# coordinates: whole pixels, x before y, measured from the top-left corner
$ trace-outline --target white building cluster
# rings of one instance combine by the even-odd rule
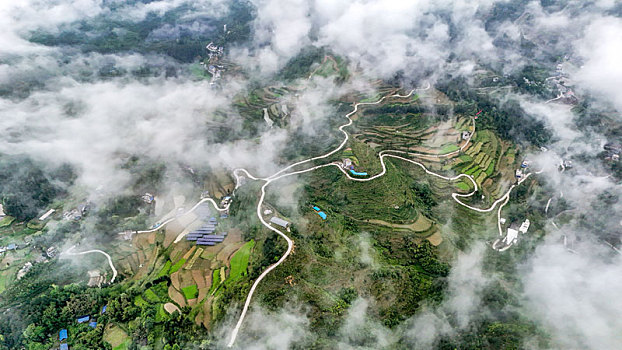
[[[520,234],[526,234],[530,226],[530,222],[529,219],[525,219],[519,227],[517,222],[512,223],[508,228],[505,237],[495,240],[492,245],[492,248],[498,251],[504,251],[510,248],[513,244],[517,243]],[[501,218],[499,223],[505,223],[505,219]]]

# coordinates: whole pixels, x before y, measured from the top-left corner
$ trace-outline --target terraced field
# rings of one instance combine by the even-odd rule
[[[288,120],[291,107],[284,101],[284,97],[295,94],[298,90],[292,87],[270,86],[263,88],[253,90],[245,96],[240,94],[234,98],[234,104],[241,115],[252,120],[259,120],[264,119],[264,108],[270,120],[278,126],[282,127],[286,125]]]
[[[452,171],[456,173],[464,173],[472,176],[485,195],[492,200],[500,197],[514,181],[514,176],[513,171],[520,165],[516,163],[516,154],[515,149],[510,147],[499,139],[495,134],[488,130],[476,131],[471,143],[464,150],[463,154],[446,162],[442,169],[448,171]],[[461,187],[466,189],[466,183]]]
[[[442,121],[434,112],[434,108],[422,106],[418,98],[407,98],[394,100],[377,106],[365,107],[355,117],[356,122],[351,132],[354,138],[367,144],[376,151],[387,150],[388,149],[434,155],[449,153],[458,149],[462,144],[462,131],[472,132],[469,118],[459,116]]]

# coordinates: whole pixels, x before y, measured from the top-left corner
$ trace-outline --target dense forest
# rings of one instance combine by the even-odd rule
[[[0,159],[0,193],[5,213],[14,217],[20,221],[31,220],[58,196],[63,196],[65,187],[71,184],[75,178],[74,170],[68,165],[64,165],[56,169],[48,170],[40,163],[22,155],[14,156],[2,155]]]
[[[241,43],[250,39],[251,29],[251,22],[254,17],[254,7],[248,0],[236,0],[230,2],[226,16],[222,18],[202,17],[185,20],[184,16],[196,9],[191,5],[184,5],[168,11],[161,16],[153,12],[149,12],[144,19],[138,22],[117,19],[127,6],[132,3],[112,4],[109,12],[92,19],[69,24],[57,34],[41,30],[32,33],[30,41],[49,46],[64,46],[77,47],[83,52],[115,53],[124,52],[154,53],[165,54],[181,62],[188,63],[195,61],[197,57],[204,56],[206,43],[212,41],[219,45]],[[170,29],[170,33],[157,30],[166,27]],[[193,23],[202,29],[198,31],[192,29]],[[227,32],[222,31],[225,24],[227,25]]]

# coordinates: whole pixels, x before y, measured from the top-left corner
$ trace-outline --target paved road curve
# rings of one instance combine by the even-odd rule
[[[103,251],[98,249],[90,250],[76,253],[72,252],[75,247],[75,245],[74,245],[65,252],[60,255],[69,255],[73,256],[78,255],[83,255],[93,253],[99,253],[105,255],[111,268],[113,273],[113,277],[111,278],[110,283],[113,283],[116,278],[118,274],[118,273],[114,265],[110,256],[110,255]]]

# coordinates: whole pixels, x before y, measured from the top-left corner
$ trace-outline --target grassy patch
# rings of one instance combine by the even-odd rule
[[[169,274],[175,273],[176,272],[185,264],[186,260],[187,259],[182,258],[170,268]]]
[[[187,300],[191,299],[195,299],[198,295],[198,290],[197,285],[193,285],[189,286],[182,288],[182,292]]]
[[[162,322],[170,318],[168,314],[164,308],[163,304],[160,304],[158,308],[158,310],[156,314],[156,322]]]
[[[36,231],[42,230],[45,226],[45,222],[43,222],[36,220],[32,220],[27,223],[26,227],[33,230],[38,230]]]
[[[453,152],[459,149],[459,148],[457,145],[453,144],[445,144],[441,149],[441,153],[443,154]]]
[[[169,271],[172,265],[171,261],[167,261],[163,267],[157,275],[157,277],[161,277],[169,274]]]
[[[5,227],[7,227],[11,225],[15,220],[15,218],[10,216],[6,216],[0,220],[0,228]]]
[[[461,182],[463,181],[459,182],[456,185],[457,188],[464,191],[469,191],[471,188],[471,186],[465,182]]]
[[[131,340],[127,334],[119,327],[113,325],[105,330],[103,337],[104,340],[112,346],[113,350],[126,350],[131,342]]]
[[[149,306],[149,303],[143,299],[144,298],[140,295],[139,295],[135,297],[135,299],[134,304],[139,307],[143,308]]]
[[[234,282],[246,274],[251,250],[255,246],[255,241],[251,240],[243,245],[233,256],[230,261],[231,269],[229,277],[229,281]]]
[[[377,94],[375,95],[361,100],[360,103],[366,103],[375,102],[379,100],[382,97],[381,94]]]
[[[209,294],[211,295],[216,289],[219,286],[220,282],[220,271],[221,270],[217,269],[213,271],[212,276],[212,284],[208,293]]]
[[[486,172],[487,175],[490,176],[492,175],[494,171],[495,161],[493,160],[489,165],[485,172]]]
[[[459,159],[464,162],[468,162],[472,160],[472,156],[471,158],[470,156],[466,154],[463,154],[459,156]]]
[[[152,289],[147,289],[144,293],[145,299],[148,301],[152,303],[156,303],[160,301],[158,296],[156,295]]]

